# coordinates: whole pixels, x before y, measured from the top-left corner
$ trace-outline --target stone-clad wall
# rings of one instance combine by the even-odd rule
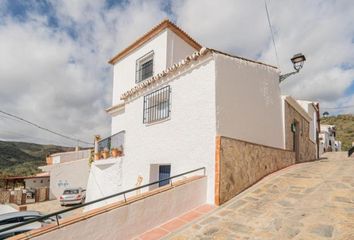
[[[293,133],[291,129],[291,124],[296,120],[299,124],[297,131],[299,131],[299,158],[297,162],[304,162],[316,159],[316,147],[315,143],[310,140],[309,135],[309,122],[289,104],[285,100],[285,145],[287,150],[294,151],[293,146],[294,137],[293,139]]]
[[[295,163],[295,156],[294,152],[287,150],[279,149],[238,140],[225,137],[217,137],[216,150],[216,159],[215,202],[218,205],[222,204],[232,198],[258,181],[265,176],[271,173],[291,165]]]

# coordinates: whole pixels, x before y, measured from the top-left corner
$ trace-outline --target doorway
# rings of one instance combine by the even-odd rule
[[[300,126],[298,121],[294,120],[293,125],[293,150],[295,153],[295,163],[298,163],[300,160],[300,143],[299,139],[300,135]]]
[[[159,187],[166,185],[168,185],[170,182],[170,180],[166,180],[162,181],[161,180],[165,179],[170,177],[171,171],[171,165],[159,165],[159,181],[160,181],[162,182],[159,182]]]

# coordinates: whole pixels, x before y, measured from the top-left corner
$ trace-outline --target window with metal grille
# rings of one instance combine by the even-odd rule
[[[143,122],[146,123],[151,123],[168,118],[170,113],[170,86],[166,86],[149,94],[144,97],[144,111]]]
[[[136,65],[136,83],[138,83],[152,76],[153,74],[153,59],[154,53],[152,52],[150,52],[139,59],[137,60]]]

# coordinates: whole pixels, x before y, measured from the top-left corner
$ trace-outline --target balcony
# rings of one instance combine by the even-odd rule
[[[125,131],[121,131],[109,137],[103,139],[97,142],[96,154],[95,159],[96,160],[103,158],[107,158],[111,156],[112,155],[113,157],[117,157],[117,155],[115,155],[115,151],[118,150],[118,156],[120,156],[124,154],[124,147]]]

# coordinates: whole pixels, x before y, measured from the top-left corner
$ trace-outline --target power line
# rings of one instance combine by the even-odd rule
[[[60,133],[54,131],[47,128],[41,126],[37,124],[22,118],[22,117],[17,116],[6,112],[1,110],[0,111],[0,112],[6,115],[14,118],[29,124],[40,129],[51,133],[64,138],[77,142],[80,142],[86,144],[93,145],[93,144],[82,140],[73,138]]]
[[[321,107],[321,109],[338,109],[353,108],[354,106],[354,105],[347,105],[347,106],[333,107]]]
[[[41,137],[37,137],[26,135],[25,134],[12,131],[8,130],[0,130],[0,135],[3,134],[10,134],[16,137],[18,137],[23,139],[25,138],[35,140],[42,143],[46,142],[49,143],[60,146],[67,146],[68,144],[68,142],[64,142],[64,139],[50,139]],[[11,139],[9,140],[15,141],[16,138],[15,139]],[[0,115],[0,117],[5,117],[1,115]],[[66,141],[68,141],[67,139]]]
[[[268,8],[266,0],[264,0],[266,13],[269,27],[270,29],[271,37],[272,35],[272,40],[273,44],[276,57],[276,59],[278,67],[279,67],[279,60],[276,46],[275,42],[274,35],[270,19]]]

